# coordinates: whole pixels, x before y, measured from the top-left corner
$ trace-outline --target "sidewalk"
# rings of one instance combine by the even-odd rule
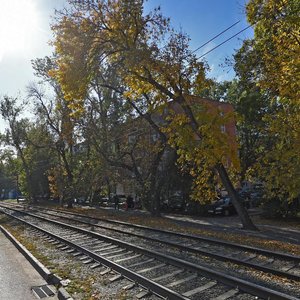
[[[258,224],[253,220],[259,230],[260,231],[251,231],[242,229],[242,225],[240,220],[238,216],[233,216],[227,217],[219,216],[203,217],[191,216],[176,214],[163,214],[163,217],[173,220],[174,222],[189,226],[209,229],[221,232],[227,232],[241,234],[251,236],[260,237],[264,239],[272,239],[284,242],[300,245],[300,231],[295,228],[292,228],[288,226],[283,226],[271,225],[266,221],[263,225],[261,222]],[[257,214],[250,211],[249,214],[252,218]]]
[[[36,286],[47,285],[47,283],[31,265],[26,259],[14,246],[5,236],[0,230],[0,299],[11,300],[28,300],[39,299],[33,292],[31,289]],[[48,299],[55,300],[59,299],[55,296],[47,298],[42,299]]]

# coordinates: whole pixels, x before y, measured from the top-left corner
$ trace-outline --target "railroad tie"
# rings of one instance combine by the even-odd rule
[[[154,258],[152,258],[148,259],[148,260],[135,263],[128,266],[128,268],[132,268],[137,266],[141,266],[141,265],[149,263],[155,260]],[[140,254],[139,256],[141,256]],[[116,262],[118,262],[117,260]]]
[[[137,299],[141,299],[149,296],[152,294],[149,290],[145,290],[141,292],[137,295],[136,296]]]
[[[90,257],[86,255],[83,256],[78,259],[82,261],[87,259],[88,258]]]
[[[112,245],[110,246],[106,246],[102,248],[94,250],[94,252],[104,252],[106,250],[114,249],[120,247],[116,245]]]
[[[70,247],[65,245],[66,244],[60,244],[62,245],[58,245],[56,248],[61,250],[65,249],[65,250]],[[66,249],[66,247],[67,247],[67,248]]]
[[[106,274],[111,272],[112,271],[111,268],[106,268],[104,271],[100,272],[100,276],[101,274],[102,276]]]
[[[189,297],[194,295],[198,293],[208,289],[216,285],[218,283],[214,281],[211,281],[206,284],[199,287],[191,290],[184,293],[183,292],[183,296]]]
[[[179,270],[177,270],[173,272],[169,273],[163,275],[152,279],[153,281],[157,281],[169,278],[170,277],[180,274],[181,273],[185,271],[182,269]]]
[[[194,279],[197,278],[198,275],[196,274],[194,274],[190,276],[176,281],[172,282],[167,285],[167,287],[173,287],[181,284]]]
[[[83,264],[88,264],[94,261],[92,258],[90,258],[88,259],[83,261]]]
[[[141,256],[141,254],[135,254],[135,255],[128,257],[116,260],[115,263],[123,262],[129,260],[137,258]]]
[[[111,282],[114,282],[123,278],[124,277],[120,274],[118,274],[108,280]]]
[[[284,266],[281,268],[279,269],[284,272],[288,272],[289,271],[295,267],[297,266],[294,264],[290,265],[292,264]]]
[[[66,251],[68,253],[72,253],[76,251],[74,248],[72,248]]]
[[[60,244],[62,243],[58,241],[54,241],[52,242],[51,243],[51,244],[56,245]]]
[[[242,260],[246,262],[247,261],[253,260],[252,259],[257,257],[257,255],[255,254],[250,254],[250,255],[243,259]]]
[[[101,265],[101,264],[97,262],[89,267],[92,269],[94,269],[100,267]]]
[[[66,250],[70,250],[70,246],[66,246],[61,248],[60,249],[60,250],[65,251]]]
[[[135,287],[136,285],[136,283],[134,282],[132,283],[131,283],[127,285],[122,288],[124,290],[129,290]]]
[[[138,274],[147,273],[145,272],[151,271],[155,269],[161,268],[167,265],[165,263],[161,263],[161,264],[151,267],[147,268],[137,271]]]
[[[274,262],[274,258],[268,258],[270,259],[266,259],[264,262],[260,262],[260,265],[264,266],[265,265],[272,264]]]
[[[132,253],[132,251],[127,252],[123,252],[126,250],[124,250],[116,252],[109,256],[104,257],[107,259],[111,259],[126,255],[128,255]]]
[[[219,296],[213,299],[216,300],[225,300],[234,296],[239,293],[239,290],[237,289],[232,289],[230,290],[229,290],[223,294],[222,294]]]

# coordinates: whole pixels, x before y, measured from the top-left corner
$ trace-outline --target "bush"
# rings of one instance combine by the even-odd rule
[[[275,197],[273,198],[267,199],[263,202],[262,207],[263,211],[263,215],[268,218],[289,218],[296,217],[299,212],[300,212],[299,197],[295,199],[290,203],[285,200]]]

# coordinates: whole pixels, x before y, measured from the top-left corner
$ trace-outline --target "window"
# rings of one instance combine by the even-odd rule
[[[221,125],[221,127],[220,128],[222,133],[225,133],[226,132],[226,128],[225,125]]]

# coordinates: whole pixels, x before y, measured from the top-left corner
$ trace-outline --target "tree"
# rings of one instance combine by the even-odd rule
[[[20,165],[18,159],[17,159],[13,150],[9,149],[2,148],[0,151],[0,197],[4,199],[7,195],[7,191],[14,190],[15,190],[17,197],[18,189],[18,180],[19,168],[18,166]],[[4,141],[4,143],[6,139],[4,135],[0,135],[0,142]]]
[[[255,32],[255,50],[260,54],[261,68],[258,84],[263,88],[272,91],[275,96],[279,96],[283,99],[285,98],[297,104],[299,99],[300,65],[300,35],[299,30],[300,20],[299,16],[300,4],[298,0],[272,0],[268,1],[250,0],[247,6],[247,13],[248,21],[254,26]]]
[[[256,170],[264,182],[270,198],[276,198],[283,202],[292,202],[295,198],[299,196],[300,185],[299,176],[300,171],[299,167],[300,163],[298,154],[300,129],[299,123],[300,115],[299,97],[300,85],[300,35],[299,30],[300,20],[299,15],[300,5],[299,1],[287,1],[283,0],[279,1],[264,1],[250,0],[247,6],[247,14],[249,22],[255,27],[255,37],[253,43],[253,50],[260,56],[260,66],[256,73],[255,83],[265,92],[274,104],[275,109],[267,114],[264,119],[265,123],[263,134],[270,137],[271,142],[265,146],[263,153],[256,166]]]
[[[271,113],[275,109],[275,105],[271,101],[270,97],[258,87],[253,79],[253,69],[257,64],[253,65],[253,61],[251,53],[254,50],[247,47],[243,47],[237,51],[231,64],[234,68],[237,75],[237,79],[220,83],[216,82],[212,82],[211,86],[201,95],[222,101],[227,102],[232,104],[234,108],[239,146],[239,154],[240,162],[239,179],[241,183],[246,179],[248,171],[254,166],[262,154],[262,150],[266,143],[270,143],[270,138],[263,132],[266,124],[264,119],[266,115]],[[249,43],[246,40],[244,44]]]
[[[29,161],[26,156],[25,151],[28,140],[27,137],[27,132],[31,125],[28,119],[20,119],[20,114],[22,110],[22,105],[17,105],[17,99],[5,96],[1,99],[0,108],[1,114],[4,120],[8,122],[8,127],[6,130],[6,138],[5,143],[14,147],[17,152],[17,156],[21,159],[23,169],[25,173],[25,184],[28,197],[30,201],[34,199],[33,194],[33,189],[32,170]]]
[[[107,179],[112,178],[116,181],[121,182],[133,182],[142,198],[143,206],[150,210],[155,215],[159,214],[160,204],[160,188],[166,176],[162,175],[167,171],[166,161],[164,161],[164,168],[162,168],[162,158],[166,150],[166,139],[159,127],[152,119],[154,116],[147,111],[147,97],[142,101],[143,105],[131,102],[124,98],[121,91],[122,87],[112,69],[110,67],[104,77],[102,73],[102,78],[96,77],[91,84],[90,89],[90,93],[87,97],[87,102],[84,107],[86,112],[84,117],[86,121],[85,128],[86,134],[85,136],[86,142],[90,144],[98,155],[100,160],[105,161],[105,166],[102,171]],[[115,174],[111,173],[115,168]]]
[[[93,178],[87,175],[92,173],[92,161],[90,160],[91,152],[87,146],[83,152],[80,148],[84,146],[81,141],[82,139],[82,132],[79,125],[80,119],[72,115],[64,99],[64,95],[58,82],[49,76],[48,71],[55,65],[55,59],[47,57],[33,61],[33,68],[37,77],[41,79],[40,83],[28,85],[28,96],[35,104],[35,111],[38,121],[45,130],[49,138],[42,146],[51,150],[53,155],[51,168],[48,172],[51,189],[54,196],[59,197],[62,204],[65,200],[70,208],[75,197],[89,194],[88,188],[92,185]],[[51,88],[51,93],[46,94],[46,87]]]
[[[57,78],[69,100],[69,105],[76,109],[88,92],[89,83],[95,74],[101,74],[101,66],[108,65],[115,68],[124,88],[122,92],[125,99],[129,99],[133,103],[139,103],[143,96],[148,95],[151,103],[149,110],[164,106],[171,100],[182,108],[184,121],[199,141],[201,145],[207,143],[197,116],[197,109],[193,110],[191,104],[186,95],[199,92],[208,85],[205,76],[206,67],[203,62],[199,62],[194,54],[188,49],[189,43],[188,37],[181,32],[177,33],[170,28],[168,19],[164,18],[157,9],[147,15],[143,11],[143,1],[139,0],[124,1],[118,0],[112,2],[108,1],[83,1],[70,1],[73,5],[74,9],[58,17],[59,21],[52,27],[55,35],[54,43],[58,58],[57,68],[51,71],[51,75]],[[242,205],[234,188],[233,184],[223,163],[224,158],[223,153],[213,158],[215,151],[202,153],[211,155],[206,159],[201,153],[202,147],[196,147],[202,159],[206,160],[205,169],[216,172],[230,195],[245,228],[256,229]],[[196,148],[188,149],[182,146],[183,136],[173,140],[182,151],[192,152]],[[182,123],[179,117],[177,125],[179,129]],[[197,182],[197,187],[201,187],[201,182]],[[84,47],[78,47],[78,43],[84,45]],[[194,162],[197,166],[198,159]]]

